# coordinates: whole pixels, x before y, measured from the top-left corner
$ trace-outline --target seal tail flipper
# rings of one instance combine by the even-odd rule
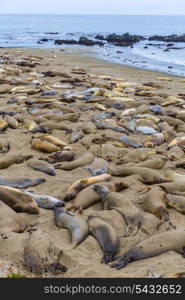
[[[101,263],[103,263],[108,264],[108,263],[113,261],[114,259],[113,255],[109,254],[111,253],[105,252],[103,257],[102,258]]]
[[[130,256],[127,252],[127,254],[121,257],[118,261],[118,262],[112,265],[111,264],[111,268],[116,268],[118,270],[125,267],[127,264],[133,260],[132,256]]]

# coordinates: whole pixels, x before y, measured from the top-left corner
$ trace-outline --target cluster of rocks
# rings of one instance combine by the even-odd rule
[[[158,35],[156,35],[149,37],[149,41],[154,41],[154,40],[158,41],[171,42],[185,42],[185,34],[181,35],[177,35],[173,34],[173,35],[164,36]]]

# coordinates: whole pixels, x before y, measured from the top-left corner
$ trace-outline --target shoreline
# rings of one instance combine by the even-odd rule
[[[124,63],[116,62],[110,59],[101,57],[100,53],[98,56],[98,51],[92,47],[89,48],[85,47],[82,50],[79,45],[79,47],[68,47],[60,48],[54,47],[56,48],[50,47],[45,47],[45,48],[36,46],[38,47],[4,47],[0,48],[0,52],[12,50],[23,51],[27,52],[32,51],[43,51],[48,52],[52,51],[61,52],[65,53],[66,55],[70,55],[74,57],[84,57],[97,61],[103,62],[106,64],[125,68],[126,69],[131,69],[139,71],[144,71],[146,72],[160,74],[164,76],[176,77],[184,79],[185,75],[172,74],[171,72],[159,71],[148,68],[148,69],[143,67],[131,65]]]
[[[132,70],[138,73],[147,73],[143,75],[147,75],[151,76],[155,74],[158,75],[176,78],[180,78],[184,79],[184,76],[177,75],[168,73],[166,72],[162,72],[154,70],[149,70],[142,68],[119,63],[120,62],[112,62],[108,60],[104,59],[100,57],[94,57],[94,56],[87,53],[87,51],[79,50],[79,48],[59,48],[61,49],[55,48],[37,48],[39,47],[33,48],[8,47],[6,48],[0,48],[0,54],[9,51],[9,52],[13,51],[14,52],[18,51],[22,52],[26,54],[32,55],[31,51],[36,53],[41,52],[41,53],[45,52],[46,54],[57,53],[61,55],[66,58],[69,65],[70,63],[71,58],[74,58],[71,62],[73,64],[75,60],[79,61],[82,65],[89,64],[99,64],[101,68],[102,67],[106,67],[104,66],[107,65],[106,69],[109,71],[108,65],[110,67],[110,71],[112,70],[111,66],[114,67],[122,72],[121,68],[122,69],[126,69],[125,70],[127,73]]]

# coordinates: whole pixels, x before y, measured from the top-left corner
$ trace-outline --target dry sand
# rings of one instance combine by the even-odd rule
[[[26,213],[17,213],[23,222],[32,227],[49,232],[57,246],[62,251],[60,262],[68,268],[67,273],[57,275],[64,278],[77,277],[117,277],[128,278],[149,277],[152,272],[162,275],[178,272],[183,272],[185,269],[185,260],[181,255],[172,251],[154,257],[131,263],[125,268],[118,271],[105,264],[100,263],[103,254],[96,240],[90,235],[75,249],[71,249],[70,233],[67,229],[58,228],[55,224],[52,210],[47,210],[40,208],[40,215],[30,215]],[[0,54],[4,56],[9,56],[13,58],[21,56],[43,56],[44,60],[34,68],[34,72],[53,70],[70,70],[76,66],[83,68],[88,74],[105,75],[115,78],[120,77],[123,81],[136,82],[141,84],[152,81],[160,83],[165,87],[160,91],[166,92],[170,95],[176,95],[179,93],[184,93],[185,82],[181,82],[182,78],[150,71],[142,70],[119,65],[79,55],[69,53],[54,49],[45,50],[35,49],[1,49]],[[165,226],[161,225],[157,230],[158,218],[149,213],[143,212],[139,205],[139,188],[144,185],[127,179],[131,186],[126,193],[128,197],[132,197],[135,205],[140,208],[144,216],[144,223],[135,236],[127,237],[122,237],[126,226],[120,214],[113,210],[103,211],[100,203],[95,204],[84,211],[84,215],[95,213],[114,227],[120,239],[120,247],[118,255],[124,253],[139,242],[159,232],[165,231]],[[20,164],[15,164],[6,169],[0,170],[0,175],[6,178],[11,177],[25,177],[36,178],[41,177],[46,179],[46,182],[30,189],[37,193],[50,195],[63,199],[68,188],[73,182],[81,178],[86,178],[91,176],[89,171],[83,169],[83,167],[70,171],[57,170],[53,177],[27,167],[25,162]],[[0,238],[0,276],[7,276],[7,274],[12,272],[23,274],[28,277],[38,276],[27,271],[24,265],[24,249],[31,234],[26,230],[23,233],[7,232],[7,239]],[[22,151],[27,154],[33,154],[34,158],[47,157],[47,154],[31,149],[30,140],[32,133],[25,134],[25,127],[20,123],[19,129],[13,129],[9,128],[0,136],[0,140],[9,140],[11,148],[9,153],[13,152]],[[24,94],[2,94],[0,99],[3,110],[11,111],[20,107],[20,113],[26,116],[22,109],[24,102],[20,101],[20,105],[12,104],[7,104],[7,100],[13,97],[24,95],[29,99],[37,99],[39,94],[31,96]],[[172,223],[178,228],[185,226],[185,216],[172,208],[168,208]],[[80,119],[75,123],[68,122],[74,130],[77,126],[87,121],[90,116],[96,113],[100,113],[99,109],[81,113]],[[65,135],[65,131],[53,130],[52,135],[59,138],[67,143],[69,142],[69,135]],[[44,77],[37,80],[44,80],[47,86],[60,82],[60,77]],[[88,151],[79,140],[77,143],[69,145],[78,153]],[[119,137],[123,134],[108,130],[107,129],[106,134]],[[172,81],[159,81],[155,78],[164,76],[172,79]],[[79,112],[78,102],[69,104],[69,106]],[[21,78],[35,77],[28,72],[20,75]],[[59,89],[57,95],[49,98],[56,98],[66,90]],[[15,65],[3,64],[0,67],[15,67]],[[114,162],[110,162],[110,167],[114,167]],[[141,140],[146,136],[138,135]],[[114,110],[119,115],[122,111]],[[141,96],[139,104],[143,104]],[[110,81],[102,80],[105,84]],[[1,158],[7,154],[0,154]],[[42,274],[43,277],[49,274]],[[10,85],[0,85],[3,87]],[[100,131],[102,134],[106,131]]]

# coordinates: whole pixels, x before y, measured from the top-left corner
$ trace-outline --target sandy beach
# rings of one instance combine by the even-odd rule
[[[137,167],[148,161],[165,157],[164,164],[158,167],[148,167],[149,171],[153,168],[169,182],[184,182],[183,167],[177,169],[176,164],[184,160],[183,143],[180,147],[177,140],[174,145],[174,156],[168,145],[177,137],[183,137],[185,129],[183,117],[185,93],[184,94],[185,79],[181,77],[133,68],[107,62],[82,55],[77,55],[70,52],[57,49],[0,49],[0,83],[1,119],[6,118],[9,112],[14,112],[13,117],[18,123],[18,127],[13,129],[9,124],[0,136],[0,143],[9,141],[10,147],[9,152],[0,154],[0,160],[5,159],[9,154],[19,153],[30,155],[35,159],[47,159],[51,154],[36,150],[31,143],[33,137],[38,139],[49,134],[67,144],[59,150],[73,151],[76,159],[88,152],[94,155],[94,159],[102,158],[109,164],[106,173],[112,175],[110,183],[121,182],[125,184],[127,188],[119,192],[126,199],[138,210],[143,219],[135,235],[124,236],[128,224],[120,213],[114,209],[104,210],[100,200],[84,209],[82,214],[76,213],[81,218],[86,219],[90,215],[95,215],[113,227],[119,239],[120,244],[117,256],[122,255],[141,242],[148,238],[167,231],[166,223],[161,221],[160,217],[144,209],[142,205],[143,197],[146,188],[156,186],[158,182],[149,183],[136,178],[137,172],[129,176],[115,176],[110,172],[120,167]],[[101,263],[103,252],[97,240],[90,234],[73,250],[71,246],[71,238],[69,230],[56,226],[53,211],[39,207],[39,214],[31,214],[24,212],[16,212],[16,217],[25,229],[19,232],[14,227],[15,220],[10,218],[10,224],[0,229],[0,277],[6,277],[13,273],[28,277],[49,277],[80,278],[95,277],[128,278],[151,277],[155,274],[162,277],[185,271],[185,261],[181,254],[174,251],[168,251],[156,256],[132,262],[122,269],[118,270],[110,268],[110,264]],[[60,169],[56,168],[56,176],[51,176],[28,166],[29,160],[19,163],[15,163],[6,168],[0,168],[0,177],[7,179],[29,178],[33,179],[44,178],[46,182],[22,190],[30,190],[37,194],[44,195],[49,195],[63,200],[69,187],[77,180],[91,177],[89,170],[84,169],[85,165],[69,170],[62,169],[68,162],[56,162],[54,166],[60,165]],[[57,250],[57,262],[66,268],[67,272],[35,274],[29,270],[29,266],[25,260],[25,251],[32,234],[38,231],[49,234]],[[141,159],[124,161],[124,157],[137,149],[130,142],[120,144],[119,138],[126,135],[136,143],[141,144],[141,149],[147,149],[154,153]],[[185,223],[184,211],[180,211],[169,205],[164,200],[164,206],[169,215],[169,219],[176,229],[184,229]],[[43,123],[47,129],[47,122],[51,121],[57,124],[63,124],[68,130],[53,129],[48,133],[35,132],[25,127],[28,120],[34,121],[38,125]],[[96,119],[102,122],[125,129],[125,133],[110,129],[97,129],[91,117],[111,111],[111,117]],[[138,126],[154,128],[153,134],[129,129],[132,120],[137,120]],[[80,97],[80,93],[68,98],[66,92],[84,91],[91,88],[98,88],[86,98]],[[155,144],[151,138],[154,133],[161,133],[164,137],[163,143]],[[108,152],[102,148],[107,144],[111,144],[115,150],[112,154],[111,158],[107,158]],[[157,105],[163,109],[163,113],[155,114],[149,107]],[[75,120],[70,119],[60,120],[60,116],[79,114]],[[44,241],[41,250],[47,258]],[[50,95],[42,93],[55,90],[56,94]],[[4,223],[5,216],[0,215],[0,224]],[[72,133],[77,137],[80,132],[79,139],[72,140]],[[181,172],[182,178],[177,177],[175,172]],[[23,65],[19,64],[20,61],[32,63]],[[87,124],[90,128],[88,134],[85,129]],[[67,208],[72,200],[66,203]],[[129,109],[135,109],[130,114]],[[180,194],[184,196],[185,189]],[[92,142],[97,138],[99,142]],[[165,189],[165,195],[169,194]],[[152,116],[147,119],[146,115]]]

